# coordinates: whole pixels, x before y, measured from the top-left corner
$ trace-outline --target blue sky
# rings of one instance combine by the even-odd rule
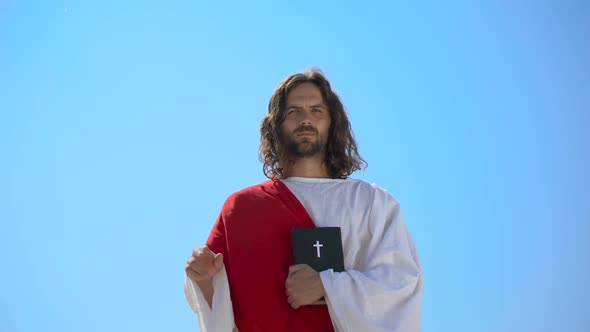
[[[192,248],[203,243],[225,198],[234,191],[265,179],[257,157],[259,124],[273,90],[283,77],[315,65],[325,72],[347,108],[360,149],[370,167],[352,175],[383,186],[399,200],[421,257],[425,278],[423,331],[582,331],[590,326],[587,312],[590,251],[590,175],[590,65],[590,6],[582,1],[460,1],[406,4],[397,2],[326,2],[100,1],[4,1],[0,3],[0,331],[198,331],[197,322],[182,296],[183,265]]]

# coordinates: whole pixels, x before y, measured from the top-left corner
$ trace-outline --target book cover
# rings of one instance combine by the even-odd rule
[[[329,269],[333,269],[336,273],[344,271],[344,267],[342,243],[341,232],[339,227],[308,227],[306,228],[294,228],[291,232],[294,264],[307,264],[315,270],[319,272]]]

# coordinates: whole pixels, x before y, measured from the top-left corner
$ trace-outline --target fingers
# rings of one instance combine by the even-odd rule
[[[306,264],[296,264],[298,265],[293,265],[289,267],[289,270],[288,275],[290,276],[295,273],[299,271],[304,270],[308,268],[311,268]]]
[[[195,281],[202,281],[211,279],[216,274],[211,270],[205,270],[193,268],[189,265],[187,264],[185,268],[185,271],[187,275],[188,276]]]
[[[190,278],[196,281],[201,281],[213,278],[216,273],[220,271],[223,266],[223,254],[214,254],[207,246],[203,246],[193,249],[192,255],[188,259],[185,265],[185,271]]]
[[[185,266],[185,271],[188,277],[194,281],[197,282],[198,282],[206,279],[204,278],[196,272],[186,267]],[[188,264],[187,265],[188,267]]]
[[[213,257],[214,255],[212,251],[206,246],[202,246],[193,249],[192,256],[196,258],[199,257]]]
[[[299,301],[296,301],[293,297],[289,297],[288,296],[287,301],[292,308],[294,309],[298,309],[301,305]]]
[[[292,308],[296,309],[302,306],[313,303],[325,295],[325,289],[324,289],[318,272],[317,272],[306,264],[301,264],[297,265],[294,265],[289,268],[289,274],[285,281],[285,293],[287,297],[287,301]]]
[[[287,287],[285,292],[287,297],[287,301],[290,306],[294,309],[296,309],[300,307],[303,304],[301,300],[295,293],[291,288]]]
[[[219,253],[214,256],[214,261],[213,265],[214,265],[216,271],[218,271],[222,268],[223,264],[223,255],[220,253]]]
[[[208,273],[203,267],[198,265],[197,260],[193,257],[195,256],[190,256],[187,261],[185,265],[185,271],[187,275],[190,278],[195,281],[200,281],[205,280],[209,278]]]
[[[287,301],[290,306],[294,309],[298,308],[303,304],[302,300],[297,294],[301,293],[297,291],[296,283],[290,278],[288,277],[285,283],[285,293],[287,297]]]

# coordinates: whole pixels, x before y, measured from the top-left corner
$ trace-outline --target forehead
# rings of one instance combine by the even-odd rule
[[[319,88],[313,83],[305,82],[307,83],[302,83],[297,86],[290,91],[287,97],[287,104],[300,103],[310,102],[319,103],[323,103],[323,97]]]

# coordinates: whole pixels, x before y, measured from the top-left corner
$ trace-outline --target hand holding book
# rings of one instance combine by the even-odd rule
[[[319,279],[319,272],[332,268],[336,272],[340,272],[344,271],[344,266],[342,244],[341,233],[339,227],[313,227],[311,228],[294,228],[292,232],[292,244],[294,264],[306,264],[312,269],[316,271],[317,278]],[[310,304],[326,304],[324,297],[319,300]],[[323,293],[325,293],[320,279],[319,281]]]
[[[289,274],[285,283],[287,301],[291,306],[292,308],[297,309],[301,306],[306,305],[321,304],[317,301],[323,298],[326,294],[318,272],[314,270],[306,264],[297,264],[299,265],[294,265],[289,268]]]

